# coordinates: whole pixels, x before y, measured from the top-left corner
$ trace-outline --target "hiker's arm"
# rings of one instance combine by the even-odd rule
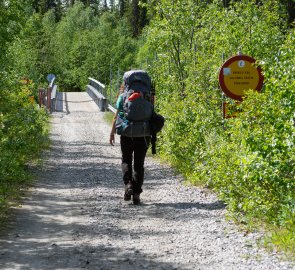
[[[117,118],[118,112],[120,110],[117,110],[113,119],[111,133],[110,132],[110,137],[109,141],[111,145],[114,145],[115,141],[115,123]]]

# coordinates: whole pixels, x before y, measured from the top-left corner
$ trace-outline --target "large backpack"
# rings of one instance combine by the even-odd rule
[[[129,137],[141,137],[150,136],[152,132],[151,131],[150,121],[152,117],[154,111],[152,101],[151,80],[149,76],[145,71],[141,70],[130,70],[132,71],[125,72],[123,76],[124,86],[124,91],[122,95],[123,103],[123,109],[124,119],[118,119],[116,125],[117,129],[117,133]]]

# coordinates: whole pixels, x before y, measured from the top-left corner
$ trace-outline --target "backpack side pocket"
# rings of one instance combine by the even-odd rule
[[[116,133],[119,135],[121,135],[123,131],[128,124],[128,120],[127,120],[123,118],[119,115],[118,115],[115,123]]]

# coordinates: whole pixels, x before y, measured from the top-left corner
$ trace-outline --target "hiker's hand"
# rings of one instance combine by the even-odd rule
[[[114,146],[115,140],[115,136],[113,132],[112,134],[111,132],[109,141],[112,146]]]

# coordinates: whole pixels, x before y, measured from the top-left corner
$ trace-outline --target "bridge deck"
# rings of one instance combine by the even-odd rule
[[[56,107],[56,111],[59,112],[78,112],[76,111],[83,112],[95,112],[99,111],[99,108],[87,92],[59,92],[57,95]]]

